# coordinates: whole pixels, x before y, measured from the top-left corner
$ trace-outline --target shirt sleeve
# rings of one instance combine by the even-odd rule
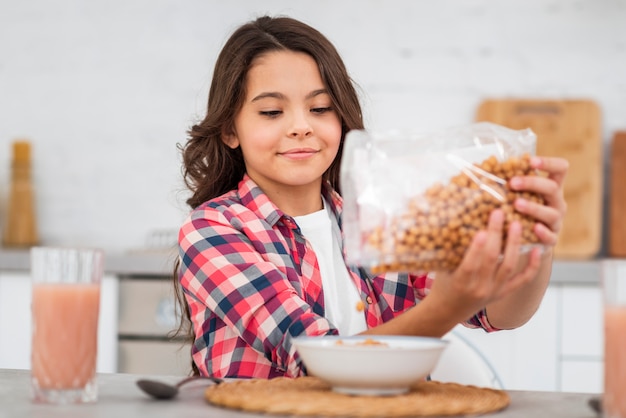
[[[289,376],[296,376],[303,373],[300,361],[296,358],[295,349],[291,343],[291,338],[300,335],[320,335],[336,333],[327,320],[314,312],[301,296],[287,276],[286,266],[281,262],[282,258],[291,256],[284,245],[271,239],[260,239],[258,233],[247,230],[241,221],[225,216],[221,211],[207,207],[194,213],[182,226],[179,238],[181,261],[181,284],[184,290],[207,308],[251,347],[259,352]],[[268,246],[276,247],[268,251]]]

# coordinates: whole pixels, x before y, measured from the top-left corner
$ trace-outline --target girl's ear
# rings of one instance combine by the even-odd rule
[[[236,149],[239,145],[239,143],[238,136],[231,130],[222,129],[221,138],[224,143],[229,147],[232,149]]]

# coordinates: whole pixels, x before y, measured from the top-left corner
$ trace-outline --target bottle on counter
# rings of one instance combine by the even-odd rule
[[[3,243],[4,247],[29,247],[38,244],[38,236],[35,212],[34,191],[31,175],[31,146],[30,142],[23,140],[18,140],[13,143],[13,156],[11,168],[11,179],[7,209],[7,215],[4,226]]]

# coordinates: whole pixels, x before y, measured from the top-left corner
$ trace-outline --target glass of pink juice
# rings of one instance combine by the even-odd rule
[[[55,403],[61,404],[95,402],[97,398],[96,365],[100,286],[103,270],[103,251],[94,249],[83,249],[40,247],[32,247],[31,253],[32,297],[32,314],[33,326],[31,356],[31,370],[33,398],[36,402]]]
[[[605,260],[603,264],[603,268],[604,322],[604,349],[604,379],[603,412],[605,418],[626,418],[626,261],[616,260]]]

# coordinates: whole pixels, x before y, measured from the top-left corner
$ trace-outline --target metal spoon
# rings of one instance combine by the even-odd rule
[[[181,386],[192,381],[203,380],[209,380],[217,384],[222,383],[223,380],[218,378],[207,376],[192,376],[184,379],[173,385],[159,381],[146,379],[141,379],[136,382],[137,386],[144,392],[154,398],[159,399],[172,399],[177,395]]]

